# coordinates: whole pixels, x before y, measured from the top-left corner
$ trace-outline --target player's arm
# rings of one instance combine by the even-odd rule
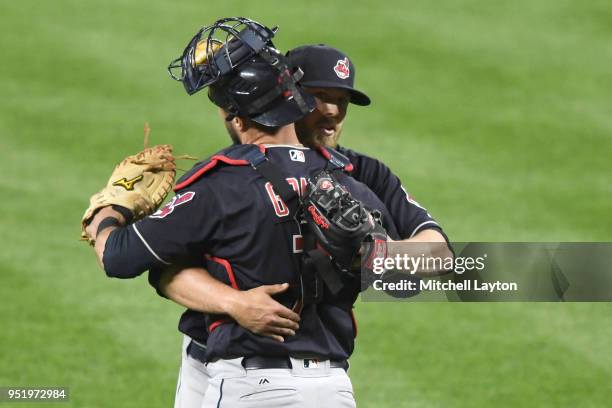
[[[401,180],[382,162],[373,158],[345,148],[339,148],[340,152],[349,158],[355,169],[351,174],[355,179],[363,183],[371,189],[383,203],[391,216],[393,222],[403,240],[419,242],[439,242],[440,236],[445,242],[449,241],[438,222],[431,216],[427,210],[411,197],[402,185]],[[423,233],[430,230],[437,231]]]
[[[366,259],[365,266],[375,262],[375,258],[401,259],[412,258],[436,258],[444,261],[448,258],[454,257],[445,236],[436,229],[425,229],[406,239],[400,239],[397,229],[386,208],[381,208],[381,229],[375,228],[364,241],[365,246],[361,247],[361,257]],[[443,269],[431,269],[433,265],[445,265],[449,262],[430,262],[421,266],[414,270],[410,270],[411,274],[416,274],[420,276],[433,276],[445,274],[451,271]],[[374,198],[374,192],[367,190],[370,195]]]
[[[87,233],[96,240],[94,249],[99,264],[109,277],[130,278],[137,276],[150,268],[159,264],[159,260],[154,257],[143,244],[126,225],[125,217],[120,213],[109,206],[100,209],[86,228]]]
[[[111,207],[104,207],[95,215],[85,231],[96,239],[94,250],[99,262],[109,277],[130,278],[137,276],[150,269],[176,265],[195,264],[207,250],[207,246],[222,223],[223,212],[212,189],[203,184],[191,191],[180,192],[165,206],[154,214],[128,225],[122,225],[126,222],[122,215]]]
[[[87,229],[87,233],[96,238],[95,251],[99,262],[108,276],[126,278],[137,276],[147,270],[164,270],[157,279],[158,283],[153,285],[162,294],[179,304],[191,309],[207,313],[228,314],[243,327],[255,333],[283,341],[283,336],[294,335],[298,327],[299,315],[274,300],[272,296],[287,289],[289,285],[268,285],[246,291],[238,291],[215,279],[204,268],[187,268],[179,271],[180,267],[172,266],[169,261],[181,256],[186,258],[187,254],[181,252],[183,248],[191,246],[188,237],[196,235],[196,231],[189,231],[189,225],[204,225],[193,222],[193,218],[184,212],[189,211],[198,214],[204,213],[193,197],[195,210],[190,207],[192,203],[184,201],[183,205],[172,208],[172,215],[161,219],[145,219],[138,224],[138,229],[132,225],[125,227],[125,219],[121,214],[110,207],[103,208],[94,217]],[[208,214],[214,210],[214,195],[208,194],[207,204]]]
[[[444,259],[449,258],[454,258],[454,254],[450,249],[445,236],[435,229],[425,229],[414,236],[410,238],[396,241],[389,239],[387,247],[387,257],[392,258],[408,256],[409,257],[419,257],[424,256],[430,258]],[[450,272],[449,270],[442,270],[421,268],[413,272],[417,275],[423,277],[441,275]]]
[[[355,168],[351,175],[357,180],[368,186],[384,204],[388,211],[392,221],[402,239],[396,241],[389,239],[390,243],[399,242],[412,243],[409,245],[398,245],[392,244],[388,246],[387,257],[405,256],[426,256],[440,258],[454,257],[447,238],[441,227],[428,211],[412,198],[403,187],[399,178],[383,163],[377,160],[347,149],[340,148],[340,152],[346,155],[351,161]],[[421,270],[416,273],[422,276],[443,274],[447,271],[433,271]]]
[[[271,297],[285,291],[290,287],[287,283],[272,285],[266,285],[246,291],[239,291],[217,280],[205,269],[197,267],[191,267],[180,270],[167,268],[161,272],[157,278],[150,279],[150,281],[158,279],[158,282],[150,282],[160,293],[177,303],[190,309],[206,313],[230,315],[240,326],[254,333],[272,338],[280,342],[284,341],[283,336],[293,336],[299,327],[300,316]]]
[[[447,241],[445,236],[436,229],[426,229],[419,232],[411,238],[407,238],[401,241],[408,242],[425,242],[436,243],[434,242],[442,243],[446,243]]]

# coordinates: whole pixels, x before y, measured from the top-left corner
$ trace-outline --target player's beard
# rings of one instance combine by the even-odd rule
[[[314,148],[320,146],[324,146],[332,148],[336,147],[343,128],[343,122],[337,123],[335,126],[335,132],[330,136],[320,133],[320,129],[326,125],[325,121],[322,121],[313,126],[307,125],[305,121],[299,121],[295,123],[296,132],[301,143],[309,147]]]

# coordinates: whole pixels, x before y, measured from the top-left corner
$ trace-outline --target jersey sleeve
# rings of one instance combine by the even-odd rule
[[[426,208],[420,205],[406,190],[397,176],[383,163],[378,160],[345,148],[339,147],[338,150],[348,158],[355,168],[351,174],[354,178],[368,186],[378,197],[386,207],[402,239],[407,239],[426,229],[437,229],[448,240],[440,225],[429,213]]]
[[[180,191],[162,208],[153,214],[131,225],[134,231],[147,249],[161,264],[165,265],[197,263],[211,247],[214,236],[221,227],[223,215],[222,209],[218,202],[217,195],[213,189],[204,180],[191,188]]]
[[[150,268],[148,275],[148,281],[150,285],[154,288],[158,296],[166,298],[168,297],[165,294],[161,289],[161,281],[162,275],[164,271],[162,268],[156,267],[158,268]]]
[[[139,238],[129,226],[113,229],[106,241],[102,259],[103,269],[108,277],[126,279],[137,277],[146,270],[159,264],[159,261],[154,257],[150,253]]]
[[[204,256],[221,224],[223,215],[214,191],[206,186],[201,186],[206,182],[202,181],[188,190],[179,192],[164,206],[153,214],[126,227],[118,229],[112,232],[107,242],[103,257],[103,263],[107,275],[112,277],[129,278],[137,276],[148,270],[153,270],[155,276],[160,269],[177,264],[200,264]]]

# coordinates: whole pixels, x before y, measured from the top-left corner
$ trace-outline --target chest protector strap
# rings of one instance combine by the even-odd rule
[[[250,163],[253,169],[259,173],[263,177],[270,182],[274,190],[288,207],[291,216],[295,216],[299,205],[299,198],[297,193],[290,186],[287,181],[286,173],[268,159],[265,155],[258,147],[254,146],[254,148],[249,150],[244,156],[244,159]]]
[[[304,245],[302,256],[302,275],[303,297],[305,304],[314,303],[320,303],[325,297],[325,292],[327,291],[334,296],[344,287],[341,274],[332,264],[328,255],[321,249],[317,247],[314,234],[307,230],[307,225],[304,225],[303,231]]]
[[[301,269],[300,273],[301,285],[298,295],[302,300],[304,304],[320,303],[324,299],[326,290],[335,296],[343,287],[342,278],[332,265],[327,254],[317,247],[314,235],[308,230],[306,224],[301,225],[304,244],[301,260]],[[296,216],[301,203],[298,195],[287,182],[286,173],[267,158],[265,154],[258,147],[254,146],[245,152],[242,158],[250,163],[253,169],[272,184],[273,188],[290,210],[291,215]],[[337,171],[352,171],[352,166],[349,160],[341,154],[331,149],[319,148],[319,152],[328,160],[326,170]]]

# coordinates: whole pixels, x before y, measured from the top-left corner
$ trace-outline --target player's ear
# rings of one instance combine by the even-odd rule
[[[232,120],[233,124],[238,131],[242,133],[246,132],[251,126],[250,121],[247,119],[238,117],[234,117]]]

